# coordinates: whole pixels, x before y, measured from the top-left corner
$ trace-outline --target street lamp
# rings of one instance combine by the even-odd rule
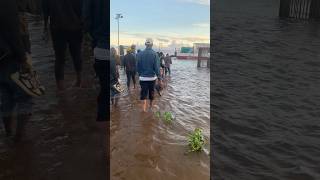
[[[120,51],[119,38],[119,19],[124,17],[122,15],[121,13],[117,14],[116,13],[116,18],[115,19],[117,20],[118,26],[118,52],[120,56]]]

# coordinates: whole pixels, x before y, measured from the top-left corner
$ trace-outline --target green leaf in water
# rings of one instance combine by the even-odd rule
[[[155,112],[155,116],[158,118],[162,117],[161,116],[161,112],[160,111],[156,111],[158,112]]]
[[[163,116],[165,122],[170,123],[172,122],[173,118],[172,114],[169,112],[165,112]]]
[[[203,137],[202,130],[200,128],[196,128],[192,134],[190,134],[188,140],[191,153],[192,152],[200,151],[203,150],[203,147],[205,143],[204,135]]]

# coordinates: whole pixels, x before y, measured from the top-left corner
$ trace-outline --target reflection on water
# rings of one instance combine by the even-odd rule
[[[320,179],[319,167],[320,157],[320,127],[319,123],[320,89],[320,29],[319,22],[282,19],[281,21],[277,16],[279,0],[245,0],[241,1],[233,0],[216,1],[214,6],[215,10],[213,18],[214,28],[213,39],[215,46],[212,87],[213,95],[212,109],[214,114],[212,135],[215,154],[213,164],[213,179],[286,179],[290,180],[297,179],[309,180],[314,179]]]
[[[156,97],[155,106],[162,112],[168,111],[173,113],[175,117],[174,122],[170,125],[156,118],[152,112],[146,113],[141,113],[141,107],[139,100],[139,90],[132,89],[121,96],[118,108],[112,108],[111,113],[111,166],[112,180],[122,179],[139,180],[186,179],[184,180],[209,179],[209,154],[204,152],[187,154],[188,149],[187,144],[187,134],[197,127],[203,128],[205,137],[209,140],[210,129],[209,118],[210,109],[209,88],[210,74],[209,69],[203,68],[196,68],[198,62],[194,61],[185,61],[173,60],[172,73],[171,77],[167,77],[167,86],[162,97]],[[121,70],[121,81],[125,84],[126,80],[124,72]],[[205,147],[208,153],[209,144]]]

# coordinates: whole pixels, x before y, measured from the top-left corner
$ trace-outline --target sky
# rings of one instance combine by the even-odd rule
[[[121,13],[123,17],[120,21],[120,45],[127,45],[136,44],[138,48],[143,47],[146,38],[152,38],[154,42],[154,48],[171,49],[178,48],[182,46],[192,46],[193,43],[209,43],[210,39],[210,0],[140,0],[136,1],[130,0],[111,0],[110,25],[111,46],[116,47],[118,43],[117,34],[118,30],[117,21],[115,18],[117,13]]]

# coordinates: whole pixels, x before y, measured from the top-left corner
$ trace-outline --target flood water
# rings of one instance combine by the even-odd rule
[[[112,107],[111,112],[111,180],[123,179],[138,180],[197,180],[204,180],[209,179],[210,175],[209,144],[210,125],[209,121],[210,117],[210,101],[209,97],[210,91],[209,87],[210,81],[210,70],[206,68],[197,68],[197,61],[187,60],[173,60],[171,77],[167,77],[167,85],[161,97],[157,95],[155,101],[155,111],[160,110],[163,114],[165,111],[170,112],[176,117],[171,124],[165,123],[162,119],[158,119],[153,112],[149,112],[145,113],[141,112],[141,107],[139,97],[139,88],[135,89],[131,89],[122,94],[117,108]],[[196,128],[201,128],[208,142],[205,147],[204,152],[196,153],[188,153],[188,133],[190,133]],[[120,73],[122,83],[126,83],[126,76],[122,70]]]
[[[214,156],[213,165],[213,180],[221,179],[254,180],[262,179],[275,180],[313,180],[320,179],[320,120],[320,22],[277,18],[279,0],[241,0],[218,0],[213,3],[214,13],[212,18],[214,50],[213,72],[211,81],[213,118],[212,124]]]
[[[85,51],[83,56],[84,60],[83,69],[84,86],[80,88],[71,87],[75,77],[71,60],[66,61],[65,74],[65,78],[67,90],[61,94],[57,94],[54,75],[54,54],[51,46],[51,42],[45,43],[41,37],[43,25],[39,18],[28,17],[32,49],[33,64],[34,68],[39,74],[40,80],[46,89],[46,94],[39,98],[34,98],[33,115],[26,128],[26,135],[23,142],[16,144],[8,143],[4,136],[4,131],[1,121],[0,136],[0,180],[7,180],[11,179],[20,180],[40,180],[75,179],[79,180],[96,179],[106,179],[107,159],[106,152],[106,130],[98,127],[95,120],[96,116],[96,100],[98,89],[94,75],[92,64],[93,62]]]

